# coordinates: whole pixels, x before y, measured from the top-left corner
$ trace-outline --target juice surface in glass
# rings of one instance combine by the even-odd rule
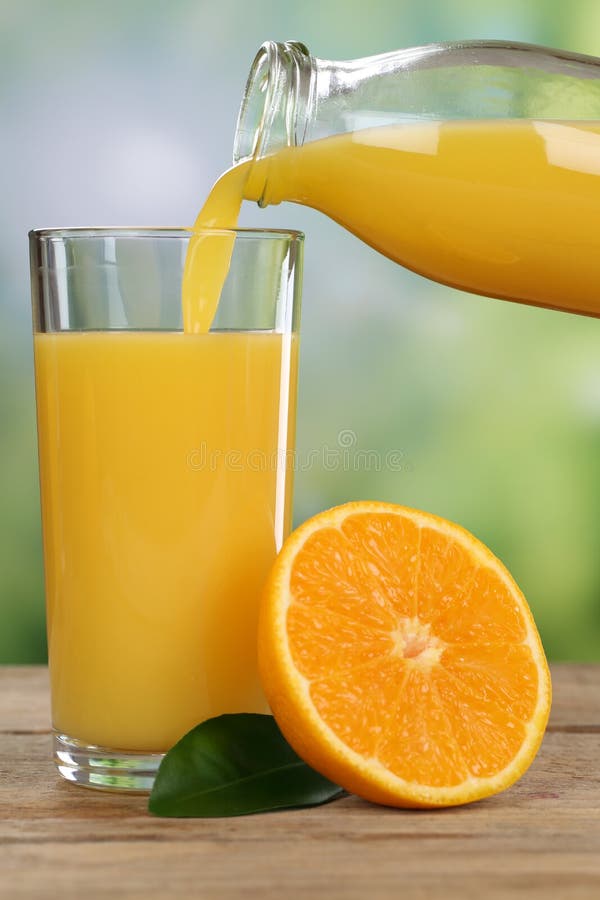
[[[87,744],[138,751],[164,751],[201,720],[226,712],[267,710],[257,674],[255,638],[258,601],[263,581],[290,523],[291,475],[285,449],[294,445],[296,337],[270,332],[214,332],[202,334],[94,331],[35,334],[40,466],[45,549],[49,647],[54,728]]]

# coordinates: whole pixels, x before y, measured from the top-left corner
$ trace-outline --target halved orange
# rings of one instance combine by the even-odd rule
[[[275,717],[286,739],[306,762],[347,790],[372,801],[401,807],[432,807],[462,804],[499,792],[514,783],[530,765],[541,743],[550,710],[551,684],[544,652],[530,609],[507,569],[479,540],[459,526],[431,514],[381,502],[354,502],[328,510],[306,521],[286,540],[266,584],[259,626],[259,662],[264,689]]]

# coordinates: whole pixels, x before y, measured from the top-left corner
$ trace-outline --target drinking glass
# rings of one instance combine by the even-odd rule
[[[164,752],[198,722],[223,713],[268,711],[257,674],[256,631],[259,599],[265,576],[290,528],[301,273],[303,236],[299,232],[249,229],[202,231],[202,265],[211,266],[211,258],[231,260],[211,329],[201,334],[183,330],[181,284],[191,231],[175,228],[75,228],[34,230],[30,237],[37,412],[49,655],[55,762],[61,775],[71,782],[101,789],[149,790]]]

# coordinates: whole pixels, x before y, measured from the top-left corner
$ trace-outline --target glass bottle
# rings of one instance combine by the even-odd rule
[[[600,316],[600,63],[596,58],[524,44],[488,40],[422,46],[351,61],[315,59],[301,42],[265,43],[253,62],[240,110],[234,144],[234,164],[245,163],[249,171],[244,196],[263,206],[288,200],[317,208],[396,261],[435,280],[478,293]]]

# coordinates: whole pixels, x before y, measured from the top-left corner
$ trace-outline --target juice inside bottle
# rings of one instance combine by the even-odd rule
[[[216,184],[209,203],[212,224],[231,227],[242,197],[267,205],[285,200],[316,208],[391,259],[430,278],[475,293],[581,313],[600,316],[600,234],[597,225],[600,215],[600,122],[486,119],[463,121],[425,121],[364,129],[282,149],[261,159],[242,163],[227,172]],[[189,295],[213,310],[216,295],[200,291]]]

